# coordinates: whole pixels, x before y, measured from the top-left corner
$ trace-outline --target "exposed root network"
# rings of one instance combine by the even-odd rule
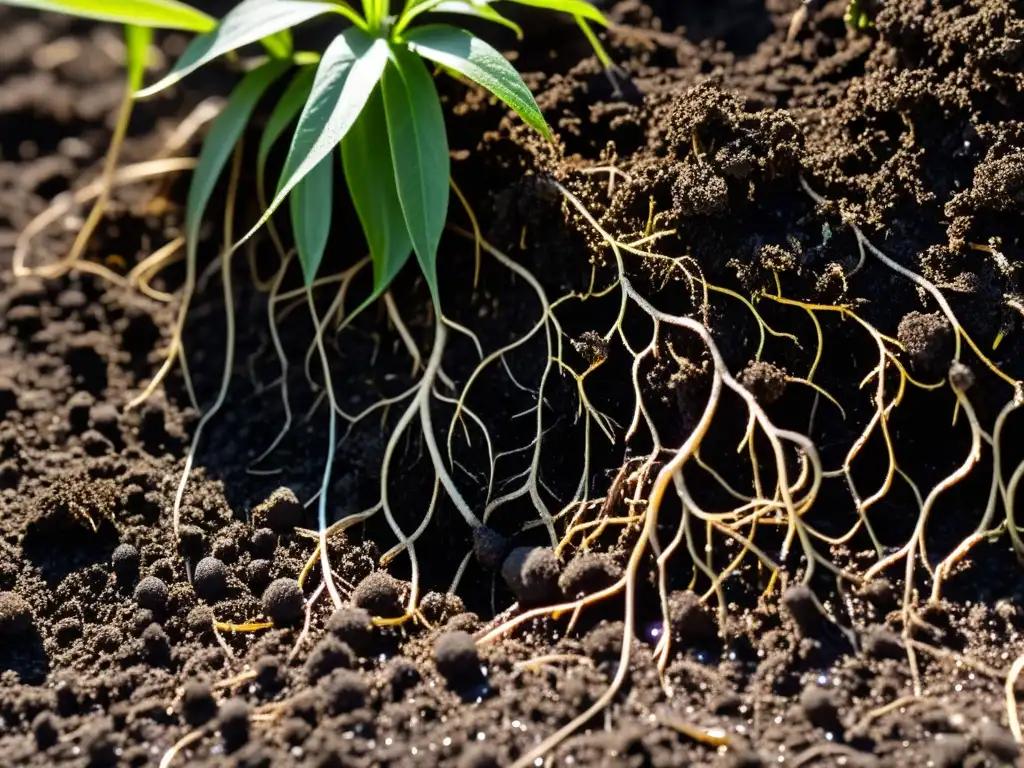
[[[852,306],[817,303],[786,295],[778,273],[773,288],[751,296],[709,282],[694,257],[660,255],[655,249],[672,230],[661,230],[653,208],[642,236],[627,241],[606,230],[581,200],[560,183],[548,182],[610,261],[610,275],[594,267],[589,290],[551,298],[534,273],[483,238],[475,213],[455,186],[471,229],[451,228],[475,246],[474,288],[485,260],[530,287],[537,307],[534,323],[518,339],[488,352],[474,331],[445,316],[435,317],[430,350],[423,352],[392,294],[381,296],[390,328],[411,361],[412,384],[397,395],[380,398],[353,414],[342,408],[331,372],[331,351],[367,303],[349,297],[368,259],[299,289],[285,290],[296,261],[272,233],[281,260],[268,280],[252,279],[267,296],[267,330],[277,364],[285,421],[249,469],[254,473],[284,473],[267,465],[294,426],[288,375],[293,365],[279,333],[284,319],[306,306],[315,332],[301,362],[307,384],[318,396],[306,419],[327,417],[328,435],[320,488],[306,503],[317,507],[318,529],[305,533],[317,543],[298,579],[308,594],[305,622],[294,647],[296,654],[308,635],[314,606],[324,594],[337,608],[352,589],[330,567],[330,542],[348,529],[382,515],[395,540],[380,565],[408,556],[411,584],[401,616],[374,618],[379,625],[421,621],[421,539],[435,521],[440,504],[451,504],[470,530],[491,524],[495,516],[516,508],[518,530],[542,528],[556,553],[589,549],[614,530],[632,532],[625,569],[614,584],[578,599],[506,615],[478,636],[479,644],[493,643],[538,617],[570,616],[569,631],[587,608],[613,598],[622,599],[624,623],[621,657],[610,686],[590,707],[524,754],[514,765],[527,768],[612,703],[630,672],[638,587],[649,567],[655,570],[663,624],[653,655],[663,683],[673,652],[669,620],[669,575],[675,562],[686,562],[704,603],[714,603],[723,635],[729,620],[724,580],[749,565],[768,576],[766,594],[795,582],[810,586],[818,573],[828,574],[840,584],[860,585],[903,563],[902,629],[914,695],[922,695],[917,653],[942,657],[942,652],[915,639],[914,630],[926,626],[918,611],[919,565],[930,580],[929,602],[940,601],[943,585],[976,545],[1004,536],[1024,563],[1024,540],[1014,510],[1024,466],[1005,467],[1006,427],[1024,401],[1022,384],[1001,370],[974,342],[937,286],[888,256],[852,224],[860,261],[847,279],[872,265],[908,281],[935,303],[953,331],[954,349],[946,377],[922,382],[907,369],[900,341],[877,328]],[[173,297],[150,286],[154,276],[181,256],[183,241],[175,239],[123,275],[82,258],[84,243],[102,214],[110,188],[192,168],[189,159],[167,159],[116,170],[109,164],[101,180],[55,204],[28,227],[15,249],[15,273],[54,277],[79,269],[164,302]],[[805,314],[815,328],[814,355],[804,375],[783,377],[809,394],[810,406],[805,434],[780,426],[727,363],[708,324],[713,300],[740,305],[756,321],[760,339],[752,360],[763,362],[768,336],[801,347],[799,337],[768,325],[758,307],[768,305]],[[826,342],[822,320],[830,315],[852,323],[877,349],[877,362],[859,377],[870,393],[869,419],[847,449],[840,467],[825,467],[811,436],[822,398],[846,420],[848,408],[816,380]],[[903,469],[892,418],[911,393],[950,389],[954,419],[965,418],[971,439],[960,465],[926,488]],[[355,427],[375,416],[387,430],[376,502],[334,522],[327,513],[336,452]],[[645,376],[652,364],[684,366],[681,344],[698,345],[707,364],[704,405],[684,436],[670,443],[657,425]],[[241,155],[236,153],[230,179],[219,268],[227,332],[223,374],[217,396],[198,423],[176,494],[171,521],[177,536],[183,500],[204,431],[227,401],[236,343],[231,237]],[[975,472],[988,450],[992,467],[986,507],[974,531],[951,551],[933,558],[926,535],[944,495]],[[496,370],[533,403],[518,415],[531,423],[529,440],[511,448],[495,439],[498,427],[473,405],[479,384]],[[579,429],[580,475],[571,498],[560,498],[543,475],[546,438],[561,417],[572,418]],[[73,209],[95,199],[96,204],[66,260],[42,268],[26,265],[32,238]],[[411,525],[407,508],[397,515],[392,484],[403,469],[402,443],[422,445],[433,491]],[[872,511],[900,485],[910,490],[919,510],[913,532],[901,546],[886,549],[872,524]],[[624,351],[634,400],[628,425],[619,425],[590,389],[591,377]],[[188,309],[197,287],[196,264],[188,263],[177,322],[163,367],[129,407],[144,403],[178,362],[190,397],[195,401],[182,338]],[[612,322],[582,342],[570,343],[559,314],[571,306],[603,299],[618,302]],[[817,529],[810,520],[826,482],[845,486],[855,514],[848,530],[836,536]],[[740,403],[746,424],[737,448],[741,470],[716,468],[711,447],[727,401]],[[1007,398],[993,425],[982,425],[971,396],[976,377],[964,357],[969,351],[982,371],[1006,384]],[[625,446],[628,457],[604,497],[592,497],[597,440]],[[659,285],[641,287],[637,265],[662,281],[677,280],[687,285],[690,305],[686,313],[658,308]],[[836,565],[830,550],[866,534],[877,554],[874,562],[856,572]],[[480,360],[471,371],[445,372],[446,353],[455,333],[470,340]],[[854,470],[875,444],[884,449],[885,471],[877,487],[863,488]],[[532,382],[514,372],[513,354],[521,350],[544,357]],[[697,477],[731,500],[732,508],[711,509],[694,490]],[[1007,705],[1016,738],[1021,739],[1012,687],[1024,666],[1023,657],[1006,674]],[[239,621],[216,621],[215,632],[258,631],[271,623],[237,617]],[[566,654],[529,659],[524,666],[586,662]],[[648,335],[639,342],[627,332],[626,318],[645,320]],[[463,442],[486,459],[471,467],[456,456]],[[164,756],[163,765],[203,734],[193,731]],[[456,591],[472,557],[469,551],[453,573],[451,590]],[[604,166],[590,171],[608,175],[609,196],[623,172]],[[569,383],[575,407],[560,402],[555,382]],[[819,611],[854,640],[854,634],[817,602]],[[334,292],[322,315],[315,300],[325,289]],[[513,457],[524,467],[518,473],[499,471]],[[818,205],[825,200],[801,179],[805,192]],[[764,545],[765,531],[782,541],[778,549]],[[575,369],[570,350],[586,364]],[[668,724],[683,733],[690,724]]]

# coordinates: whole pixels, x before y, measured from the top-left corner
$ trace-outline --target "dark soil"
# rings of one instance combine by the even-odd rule
[[[422,623],[371,626],[370,618],[400,615],[412,585],[407,555],[378,566],[396,538],[380,515],[331,542],[331,561],[350,605],[337,612],[321,597],[302,637],[303,601],[320,582],[315,571],[303,594],[296,581],[315,544],[295,528],[316,528],[316,505],[302,506],[319,488],[328,444],[327,410],[301,372],[313,331],[300,310],[281,322],[295,422],[275,453],[248,472],[285,420],[260,280],[276,267],[268,239],[233,269],[239,334],[229,400],[204,435],[174,538],[170,510],[198,414],[178,373],[139,411],[123,410],[159,368],[178,306],[135,295],[82,272],[50,281],[10,275],[16,236],[56,197],[97,177],[122,92],[116,29],[0,10],[0,765],[155,766],[183,736],[194,734],[170,765],[279,766],[507,766],[598,699],[616,673],[624,636],[621,596],[585,610],[569,632],[566,616],[532,622],[492,644],[471,641],[516,599],[497,569],[526,603],[592,593],[619,579],[639,528],[615,528],[586,554],[522,548],[547,544],[527,498],[502,507],[475,535],[445,498],[418,544]],[[765,290],[820,304],[844,304],[905,347],[904,364],[919,381],[943,380],[953,358],[953,331],[928,295],[869,255],[861,269],[853,224],[892,258],[939,285],[968,332],[1010,378],[1024,379],[1021,217],[1024,205],[1024,7],[1013,0],[879,2],[873,28],[855,34],[842,22],[846,2],[623,0],[610,6],[609,46],[622,71],[616,91],[571,25],[521,12],[528,34],[517,59],[561,143],[547,146],[477,90],[443,82],[455,179],[473,204],[488,240],[538,276],[550,298],[612,282],[613,256],[546,180],[558,179],[624,242],[670,227],[657,252],[692,259],[709,282],[749,296]],[[915,698],[902,623],[903,563],[856,591],[823,577],[761,597],[767,581],[752,560],[727,580],[726,638],[717,636],[714,596],[704,606],[690,590],[695,568],[682,548],[668,565],[673,651],[662,686],[652,656],[661,625],[652,559],[642,562],[628,679],[609,707],[553,752],[549,765],[652,766],[1024,766],[1008,724],[1003,688],[1007,669],[1024,650],[1024,579],[1005,536],[978,544],[947,580],[941,604],[923,607],[932,583],[917,566],[923,627],[914,634],[923,695]],[[759,302],[765,321],[801,344],[770,336],[758,361],[758,324],[740,301],[715,293],[706,308],[679,276],[626,255],[631,280],[662,309],[704,320],[734,373],[781,426],[806,432],[813,391],[796,382],[814,362],[814,328],[805,311]],[[630,515],[631,473],[650,445],[622,442],[634,408],[629,355],[601,338],[619,310],[615,292],[560,314],[575,370],[603,362],[586,381],[589,399],[618,422],[614,444],[594,439],[588,485],[609,516]],[[454,234],[442,246],[442,304],[491,351],[529,331],[538,318],[534,291],[488,258],[475,288],[473,244]],[[877,362],[877,347],[856,323],[821,313],[825,344],[816,380],[846,408],[846,421],[822,399],[812,433],[827,469],[837,467],[875,409],[862,379]],[[181,231],[187,177],[120,188],[85,257],[122,273]],[[338,404],[351,414],[412,386],[409,358],[383,310],[371,310],[329,345]],[[909,390],[892,428],[901,467],[925,492],[963,462],[971,441],[951,390]],[[664,445],[679,445],[694,427],[710,388],[705,350],[682,332],[664,331],[668,354],[641,370],[644,393]],[[397,415],[362,422],[337,449],[327,509],[332,521],[375,504],[380,494],[382,453]],[[574,381],[565,376],[550,387],[542,474],[554,512],[575,493],[583,464]],[[227,70],[213,65],[173,94],[138,106],[123,163],[152,159],[195,104],[234,82]],[[226,335],[222,291],[215,272],[198,293],[184,340],[199,401],[212,404],[220,381]],[[985,510],[992,464],[987,458],[934,509],[926,540],[932,565],[974,531]],[[470,398],[502,452],[531,441],[530,396],[492,368]],[[406,533],[418,527],[433,484],[421,439],[404,441],[389,475],[392,508]],[[900,482],[872,511],[873,527],[887,553],[904,546],[919,516],[913,496]],[[751,482],[734,457],[747,415],[729,400],[701,454],[739,484]],[[427,291],[410,267],[394,289],[406,324],[425,355],[434,336]],[[971,400],[986,430],[1013,391],[966,353]],[[857,515],[841,480],[832,480],[807,518],[824,535],[841,536]],[[478,432],[469,448],[457,432],[455,478],[482,515],[487,469]],[[361,257],[354,214],[341,199],[324,275]],[[51,263],[68,251],[84,210],[34,240],[31,263]],[[866,534],[822,551],[841,567],[861,573],[878,558]],[[472,342],[455,333],[444,370],[461,385],[477,364]],[[509,356],[518,381],[536,384],[547,356],[542,343]],[[877,487],[886,465],[884,444],[873,440],[856,474],[863,487]],[[1024,461],[1021,420],[1009,418],[1003,467]],[[202,270],[216,255],[221,211],[212,210],[201,248]],[[498,496],[530,460],[523,451],[498,464]],[[629,313],[623,329],[636,350],[650,341],[650,322]],[[152,281],[155,289],[178,292],[185,272],[175,264]],[[181,36],[162,36],[162,68],[183,48]],[[274,628],[214,632],[214,623],[266,622]],[[455,594],[445,595],[463,556],[477,549]],[[782,537],[767,529],[756,540],[779,558]],[[785,562],[793,584],[806,566],[795,550]],[[831,203],[818,208],[799,185],[801,176]],[[435,426],[442,431],[452,412],[436,403]],[[240,198],[239,218],[253,217],[256,200]],[[705,505],[730,507],[709,488]],[[623,175],[584,171],[613,163]]]

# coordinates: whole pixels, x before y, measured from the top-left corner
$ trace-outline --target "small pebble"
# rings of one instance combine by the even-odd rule
[[[434,659],[437,670],[452,687],[460,684],[477,680],[481,677],[480,659],[476,645],[471,635],[461,631],[448,631],[440,636],[434,645]]]
[[[222,561],[213,557],[204,557],[196,566],[193,578],[193,587],[197,596],[209,603],[215,602],[223,597],[227,589],[228,581],[228,569]]]
[[[497,571],[511,550],[511,545],[508,538],[486,525],[478,525],[473,530],[473,548],[476,559],[483,568],[490,571]]]
[[[191,610],[187,615],[185,624],[190,632],[196,637],[204,637],[212,632],[214,621],[214,615],[212,609],[206,605],[198,605]]]
[[[561,568],[557,557],[552,549],[543,547],[521,547],[512,550],[502,564],[501,575],[521,606],[525,608],[535,607],[556,601],[560,597],[559,580]]]
[[[217,705],[214,699],[211,686],[205,682],[194,680],[185,683],[181,703],[182,714],[187,724],[193,727],[201,726],[213,719],[217,714]]]
[[[356,653],[360,655],[366,655],[370,652],[374,635],[371,615],[364,609],[348,605],[343,605],[332,614],[326,625],[327,630],[340,640],[345,643]]]
[[[621,567],[605,554],[587,552],[579,555],[570,562],[560,576],[558,582],[560,588],[565,597],[571,600],[580,599],[599,591],[615,583],[621,575]]]
[[[339,715],[362,707],[365,703],[366,691],[366,686],[360,675],[356,672],[348,669],[337,669],[320,682],[320,695],[326,711],[331,715]]]
[[[284,682],[281,663],[280,659],[274,656],[269,655],[258,658],[255,665],[256,681],[264,693],[273,694],[280,690]]]
[[[447,630],[468,632],[473,633],[480,629],[481,623],[479,616],[475,613],[471,612],[464,612],[454,616],[446,623],[445,627]]]
[[[271,581],[272,565],[270,561],[265,559],[254,559],[245,567],[245,579],[253,594],[261,594]]]
[[[276,533],[272,529],[264,527],[254,531],[250,540],[251,546],[251,551],[254,557],[268,559],[272,557],[278,545],[278,538]]]
[[[264,592],[262,599],[263,610],[277,626],[285,626],[296,623],[304,617],[305,609],[305,598],[296,580],[288,578],[280,578],[271,583]]]
[[[403,599],[405,589],[403,583],[384,571],[375,571],[362,580],[356,587],[351,596],[352,601],[357,607],[362,608],[374,616],[386,618],[395,618],[401,616],[404,612]]]
[[[266,501],[256,507],[252,513],[252,517],[257,524],[264,525],[280,534],[288,534],[303,523],[304,517],[304,510],[296,495],[291,489],[282,487],[274,491]]]
[[[141,561],[141,555],[138,549],[131,544],[123,543],[114,549],[111,559],[113,570],[119,582],[123,584],[129,584],[137,580]]]
[[[457,595],[437,592],[428,592],[420,602],[419,609],[428,622],[435,625],[443,623],[452,617],[465,611],[465,606],[463,602]]]
[[[310,654],[305,665],[306,679],[313,684],[323,677],[337,669],[352,669],[356,663],[355,655],[350,647],[333,635],[327,634],[319,641]]]
[[[250,730],[250,717],[249,708],[244,700],[236,697],[228,700],[221,706],[218,715],[218,723],[221,736],[228,751],[232,752],[240,748],[249,740]]]
[[[140,581],[136,587],[134,594],[135,601],[141,607],[156,611],[160,611],[165,607],[168,596],[168,588],[165,582],[156,576],[147,576]]]

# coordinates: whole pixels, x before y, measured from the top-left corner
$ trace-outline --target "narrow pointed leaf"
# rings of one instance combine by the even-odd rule
[[[372,38],[358,28],[349,28],[329,45],[318,64],[311,91],[299,119],[274,199],[256,224],[236,245],[240,245],[262,227],[296,185],[325,157],[332,152],[355,122],[380,78],[388,59],[387,41]]]
[[[248,74],[234,89],[223,112],[215,120],[204,142],[188,193],[186,208],[186,236],[190,254],[194,254],[200,227],[205,217],[206,208],[219,178],[252,114],[254,108],[265,91],[289,67],[287,62],[273,60]]]
[[[381,295],[408,260],[412,252],[412,245],[407,230],[395,181],[394,167],[389,143],[385,139],[388,130],[381,90],[377,87],[358,119],[342,142],[343,167],[349,191],[369,246],[373,265],[374,291],[353,314],[357,314]]]
[[[289,199],[293,234],[299,259],[307,286],[312,283],[323,259],[333,218],[333,166],[336,161],[334,154],[328,154],[295,187]]]
[[[616,66],[596,34],[592,29],[586,20],[576,15],[575,19],[579,27],[586,37],[599,61],[606,71],[615,70]]]
[[[316,66],[304,66],[296,73],[273,109],[262,134],[258,148],[256,172],[258,189],[263,189],[264,185],[266,164],[272,149],[288,127],[293,122],[307,100],[311,90],[316,71]]]
[[[430,25],[411,30],[404,37],[410,50],[423,57],[455,71],[480,84],[508,105],[528,124],[547,138],[551,138],[550,131],[532,94],[512,65],[493,47],[466,31],[449,25]]]
[[[523,39],[523,32],[520,26],[504,16],[487,3],[471,0],[443,0],[438,5],[431,9],[431,13],[445,13],[471,16],[503,25],[512,30],[519,39]]]
[[[596,7],[586,0],[507,0],[517,4],[570,14],[608,27],[608,21]]]
[[[313,0],[245,0],[231,10],[214,30],[193,40],[168,74],[155,84],[139,92],[138,97],[149,97],[177,82],[197,68],[226,53],[271,36],[309,20],[319,15],[337,10],[338,6],[333,3]]]
[[[437,252],[448,209],[450,165],[443,113],[432,77],[421,59],[403,46],[397,45],[392,48],[393,58],[383,76],[382,87],[396,186],[407,229],[422,270],[427,280],[436,307],[440,310],[436,270]]]
[[[133,92],[141,86],[149,60],[150,47],[153,37],[152,28],[128,24],[125,28],[126,48],[126,66],[129,86]]]
[[[214,28],[217,22],[214,18],[178,0],[99,0],[4,0],[1,4],[66,14],[103,21],[166,29],[175,29],[197,32],[206,32]]]

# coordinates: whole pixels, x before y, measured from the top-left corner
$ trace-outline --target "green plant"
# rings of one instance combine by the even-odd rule
[[[520,30],[484,0],[408,0],[399,15],[389,15],[387,0],[363,0],[361,13],[346,2],[314,0],[243,0],[213,30],[194,39],[166,77],[137,95],[146,97],[172,85],[211,60],[255,42],[278,39],[296,25],[331,13],[352,23],[319,54],[293,53],[289,44],[280,47],[242,82],[222,118],[238,128],[206,142],[196,173],[189,202],[189,231],[198,226],[212,187],[255,104],[264,91],[294,63],[299,69],[278,103],[260,146],[258,175],[262,184],[269,150],[297,114],[298,120],[276,190],[259,221],[236,244],[236,248],[256,232],[288,198],[296,246],[307,284],[313,281],[323,256],[331,223],[335,148],[340,146],[345,179],[369,245],[374,269],[374,290],[363,305],[378,298],[414,251],[437,303],[436,257],[448,207],[449,167],[447,139],[440,101],[425,60],[485,87],[546,137],[551,134],[532,95],[512,65],[493,47],[461,28],[447,24],[411,25],[437,13],[472,15]],[[584,21],[604,22],[603,16],[586,0],[512,0],[519,3],[569,13]]]
[[[442,23],[419,25],[424,19],[441,14],[470,16],[504,25],[521,37],[522,30],[493,7],[495,0],[406,0],[398,15],[390,14],[390,0],[361,0],[361,12],[343,0],[243,0],[219,22],[177,0],[0,0],[8,4],[127,24],[129,82],[137,98],[156,94],[214,59],[259,41],[269,55],[239,83],[203,148],[190,189],[186,217],[188,263],[194,265],[197,234],[213,189],[262,95],[291,67],[298,70],[277,104],[260,143],[257,173],[261,196],[269,151],[299,115],[279,182],[259,221],[235,244],[236,248],[254,234],[288,198],[297,252],[307,284],[313,281],[323,257],[330,228],[334,177],[333,149],[340,147],[345,180],[371,250],[375,289],[359,309],[378,299],[414,251],[438,307],[436,271],[437,250],[449,203],[448,147],[440,101],[425,60],[445,72],[477,82],[513,109],[525,122],[550,139],[550,131],[530,91],[512,65],[490,45],[460,27]],[[150,87],[139,91],[152,27],[200,31],[168,75]],[[329,13],[352,23],[320,53],[294,51],[290,29]],[[573,15],[606,67],[611,62],[587,23],[607,24],[602,14],[587,0],[508,0],[514,3]],[[103,211],[104,195],[79,238],[83,244]],[[125,108],[112,144],[119,148],[130,113],[130,102]],[[117,150],[112,146],[108,174],[112,172]],[[69,269],[76,259],[68,259],[61,266]]]
[[[187,369],[182,333],[196,287],[199,232],[219,178],[230,164],[223,247],[219,261],[224,294],[227,333],[225,363],[218,396],[196,425],[172,509],[173,530],[178,535],[181,505],[203,429],[225,403],[233,369],[235,328],[230,262],[233,254],[289,200],[296,249],[305,280],[304,293],[317,330],[312,350],[319,352],[330,410],[328,451],[318,505],[320,555],[325,587],[336,605],[341,605],[327,559],[327,491],[337,443],[337,420],[356,423],[377,406],[354,417],[343,412],[336,402],[324,345],[324,326],[313,302],[314,279],[325,251],[332,221],[335,168],[340,154],[345,179],[366,236],[373,268],[373,288],[358,307],[344,314],[344,287],[359,265],[341,274],[342,288],[327,315],[338,312],[339,328],[381,296],[397,328],[405,328],[386,288],[415,251],[436,307],[435,341],[411,403],[389,440],[383,461],[381,502],[358,516],[361,520],[381,510],[401,543],[387,557],[407,550],[415,585],[419,576],[413,536],[407,536],[393,519],[387,493],[387,471],[399,437],[418,419],[439,482],[470,527],[482,524],[456,487],[437,443],[429,412],[437,381],[446,379],[441,367],[449,327],[477,338],[442,313],[437,288],[437,251],[448,212],[450,163],[442,107],[427,61],[443,71],[478,83],[508,105],[547,139],[551,133],[532,94],[512,65],[493,47],[458,26],[419,23],[438,14],[456,14],[499,23],[520,34],[522,30],[492,7],[495,0],[406,0],[400,14],[389,15],[389,0],[362,0],[361,12],[341,0],[244,0],[219,23],[192,41],[170,73],[152,87],[133,93],[137,98],[155,94],[216,58],[258,42],[268,54],[249,67],[208,132],[195,165],[185,210],[185,273],[176,322],[163,365],[141,393],[126,406],[129,410],[148,400],[178,360],[191,401],[199,408]],[[261,137],[256,162],[257,192],[264,209],[257,223],[239,240],[233,241],[231,224],[241,162],[240,140],[261,98],[290,70],[293,74],[274,106]],[[127,23],[140,20],[172,26],[168,9],[189,14],[177,0],[98,0],[87,7],[82,0],[53,0],[44,7]],[[351,23],[321,53],[294,50],[291,29],[318,16],[339,16]],[[588,25],[606,20],[588,0],[507,0],[518,4],[570,14],[584,31],[606,67],[610,62]],[[281,262],[270,293],[270,329],[283,371],[281,390],[288,419],[269,453],[292,422],[287,395],[287,358],[276,337],[273,306],[292,255],[280,247]],[[262,196],[270,151],[295,122],[290,145],[272,200]],[[541,503],[531,475],[531,496],[555,542],[554,520]],[[513,261],[496,256],[498,262],[539,289],[537,279]],[[139,265],[149,270],[167,261],[163,248]],[[477,232],[477,255],[483,246],[471,207],[452,183]],[[415,615],[418,591],[413,587],[403,621]],[[418,369],[422,360],[414,342],[406,342]],[[458,410],[483,427],[483,423],[462,403]],[[58,266],[67,272],[74,264],[67,259]],[[420,531],[434,515],[432,503]],[[16,268],[17,274],[43,271]],[[350,525],[349,517],[334,525]]]

